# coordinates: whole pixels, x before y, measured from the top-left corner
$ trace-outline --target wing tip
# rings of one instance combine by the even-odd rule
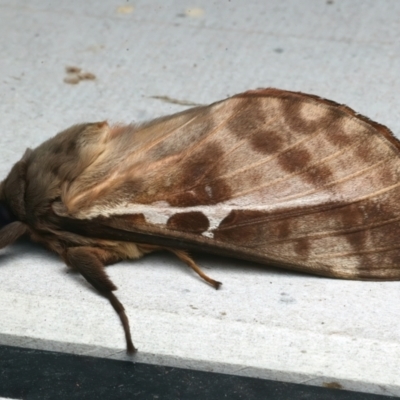
[[[283,99],[288,99],[292,100],[296,99],[303,100],[308,100],[325,104],[325,105],[339,109],[344,113],[353,118],[360,120],[368,125],[372,126],[376,130],[395,146],[400,150],[400,142],[389,128],[363,115],[358,113],[354,110],[346,105],[338,103],[332,100],[326,99],[317,95],[300,92],[284,90],[285,89],[269,88],[260,88],[243,92],[232,97],[237,98],[264,97],[273,97]]]

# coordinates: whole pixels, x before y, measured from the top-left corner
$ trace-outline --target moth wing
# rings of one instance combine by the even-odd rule
[[[311,273],[345,278],[400,279],[399,209],[400,199],[399,177],[400,173],[399,143],[386,128],[359,115],[347,107],[309,95],[271,89],[265,89],[244,93],[206,107],[201,107],[138,126],[110,128],[100,156],[75,180],[64,188],[62,201],[70,216],[84,220],[102,217],[102,225],[124,232],[125,238],[134,237],[138,233],[163,240],[179,240],[179,246],[206,248],[210,251],[274,264]]]

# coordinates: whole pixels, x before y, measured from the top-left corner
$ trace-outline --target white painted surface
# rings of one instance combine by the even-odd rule
[[[10,398],[0,397],[0,400],[17,400],[19,399],[14,399]]]
[[[323,0],[223,1],[199,1],[195,4],[182,1],[73,1],[65,2],[0,0],[0,172],[3,177],[28,146],[35,146],[70,124],[89,120],[138,121],[186,109],[182,106],[151,98],[159,96],[205,104],[248,89],[269,86],[314,93],[343,103],[400,133],[400,50],[399,2],[395,0],[367,1],[334,0],[332,5]],[[109,267],[108,271],[119,288],[117,293],[130,317],[134,342],[140,351],[134,360],[318,385],[336,381],[346,389],[400,395],[400,283],[351,282],[312,277],[260,267],[246,262],[203,256],[196,258],[211,277],[223,282],[222,290],[214,291],[171,255],[151,255],[142,260]],[[122,328],[111,307],[78,276],[70,272],[57,257],[25,241],[0,252],[0,343],[21,346],[125,359]],[[77,66],[98,77],[72,85],[65,83],[65,66]]]

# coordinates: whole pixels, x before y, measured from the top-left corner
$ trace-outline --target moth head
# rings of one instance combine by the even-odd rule
[[[25,202],[24,198],[25,194],[26,180],[25,178],[27,166],[26,159],[29,155],[30,151],[28,149],[23,158],[18,162],[14,166],[5,180],[0,183],[0,249],[12,243],[28,231],[27,225],[21,222],[25,220]]]
[[[0,228],[13,222],[17,220],[16,216],[13,213],[7,203],[7,202],[2,199],[0,202]],[[0,188],[1,192],[3,192],[3,183],[2,181]]]
[[[6,179],[0,184],[0,226],[6,225],[18,220],[23,222],[25,219],[25,198],[26,182],[27,160],[32,151],[29,148],[25,153],[21,160],[16,163],[12,168]]]

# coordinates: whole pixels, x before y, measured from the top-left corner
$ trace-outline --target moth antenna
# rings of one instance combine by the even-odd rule
[[[19,221],[15,221],[3,227],[0,231],[0,249],[12,244],[13,243],[22,236],[27,233],[28,233],[28,226],[23,223]]]
[[[68,265],[80,272],[83,277],[106,298],[107,298],[118,315],[123,327],[125,335],[128,354],[134,354],[137,350],[134,346],[131,337],[129,321],[122,304],[112,292],[112,291],[118,289],[117,288],[107,275],[105,271],[104,265],[102,260],[106,260],[110,255],[106,250],[95,248],[82,246],[67,249],[66,253],[64,256]]]
[[[222,284],[222,283],[211,278],[202,271],[201,269],[194,261],[185,251],[172,249],[171,248],[167,248],[165,249],[176,255],[179,259],[185,263],[190,267],[203,279],[211,285],[216,289],[220,289],[219,288]]]

